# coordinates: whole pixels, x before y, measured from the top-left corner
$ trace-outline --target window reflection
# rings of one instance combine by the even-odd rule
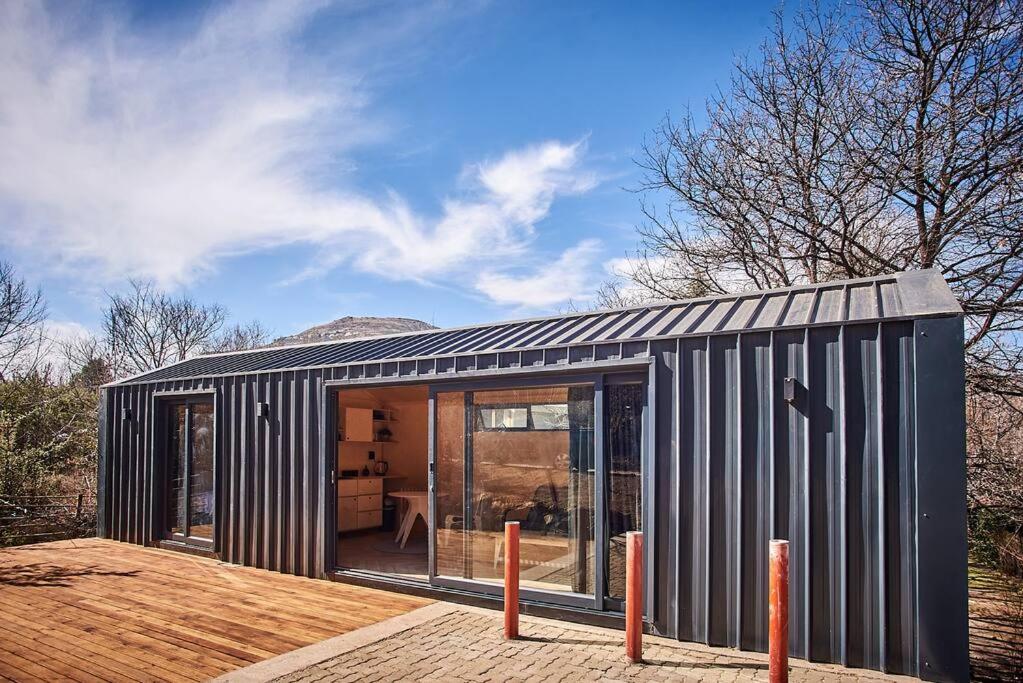
[[[192,445],[190,475],[189,535],[196,538],[212,539],[213,535],[214,496],[213,481],[214,468],[213,419],[213,403],[201,403],[191,405],[191,435]]]
[[[644,395],[642,385],[638,384],[606,385],[604,391],[606,409],[606,433],[605,448],[609,471],[608,520],[609,549],[608,554],[608,593],[610,597],[624,599],[625,587],[626,535],[628,531],[642,531],[642,503],[641,452],[642,414]]]
[[[168,490],[166,502],[166,515],[165,519],[166,527],[169,532],[178,534],[183,533],[182,520],[185,504],[186,490],[185,483],[186,459],[187,455],[185,434],[186,422],[186,405],[175,405],[169,412],[167,460],[167,472]]]
[[[592,385],[579,385],[437,394],[437,518],[441,525],[437,532],[437,572],[442,575],[488,582],[502,582],[504,566],[503,529],[506,521],[517,521],[521,524],[520,545],[521,586],[528,588],[590,594],[594,593],[594,458],[593,411],[594,391]],[[467,440],[464,430],[466,415],[472,415],[472,429]]]

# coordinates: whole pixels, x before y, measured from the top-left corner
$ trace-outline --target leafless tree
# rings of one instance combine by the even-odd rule
[[[211,352],[224,352],[250,350],[266,346],[270,340],[270,333],[257,319],[245,324],[236,323],[227,328],[209,345],[207,350]]]
[[[852,50],[873,72],[868,109],[873,128],[870,142],[861,149],[870,174],[892,179],[896,205],[912,219],[913,266],[940,268],[960,300],[970,320],[967,343],[972,379],[978,390],[1020,393],[1019,375],[1023,359],[1016,337],[1023,327],[1023,7],[1019,1],[897,2],[878,0],[865,8],[874,30],[861,32],[852,42]]]
[[[861,0],[853,9],[823,9],[814,5],[796,15],[790,28],[780,17],[757,59],[739,61],[729,89],[708,101],[705,126],[691,115],[663,120],[638,160],[646,175],[641,187],[647,221],[640,229],[642,248],[632,256],[626,285],[609,285],[600,294],[604,304],[639,298],[670,298],[888,273],[911,268],[940,268],[968,315],[967,351],[973,388],[1023,396],[1023,353],[1019,342],[1023,324],[1023,13],[1020,0]]]
[[[25,362],[27,358],[37,358],[42,336],[42,323],[46,317],[46,305],[40,290],[30,288],[23,279],[18,277],[12,266],[6,262],[0,261],[0,382],[7,376],[9,372]]]
[[[991,393],[972,392],[967,398],[967,418],[969,433],[967,453],[968,476],[968,499],[973,515],[974,536],[984,536],[983,541],[989,553],[993,552],[1002,568],[1023,577],[1023,470],[1023,406],[1019,398]]]
[[[111,366],[116,376],[150,370],[188,357],[204,351],[217,335],[225,320],[225,311],[220,305],[201,305],[186,296],[174,297],[157,289],[152,283],[132,280],[127,294],[109,294],[109,307],[105,312],[103,321],[104,341]]]
[[[114,379],[109,356],[103,340],[91,334],[85,334],[71,337],[60,341],[59,348],[65,359],[65,365],[63,376],[73,383],[77,383],[88,388],[96,388]]]

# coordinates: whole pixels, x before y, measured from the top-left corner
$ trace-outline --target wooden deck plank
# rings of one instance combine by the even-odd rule
[[[108,662],[103,658],[98,658],[90,651],[81,647],[77,640],[58,633],[56,638],[52,636],[53,630],[47,627],[38,628],[29,638],[23,635],[25,628],[20,625],[15,626],[8,621],[0,624],[0,638],[4,639],[5,645],[12,642],[35,653],[35,661],[45,663],[45,667],[58,672],[58,677],[86,683],[94,683],[106,680],[119,682],[133,679],[122,676],[116,672],[117,664]],[[40,655],[45,652],[45,658]]]
[[[146,548],[97,539],[88,539],[0,549],[0,680],[202,680],[430,604],[421,598],[236,566],[165,550]]]
[[[60,633],[72,637],[79,646],[96,654],[131,667],[152,666],[160,670],[158,674],[167,681],[180,676],[186,676],[195,668],[212,673],[218,671],[220,667],[211,667],[210,663],[221,658],[193,651],[188,658],[180,655],[188,650],[176,646],[173,642],[165,641],[146,634],[139,634],[123,628],[117,624],[107,624],[106,630],[101,631],[81,626],[81,615],[43,610],[36,617],[47,620],[54,635]],[[27,615],[19,614],[18,605],[12,605],[0,596],[0,610],[8,617],[19,616],[25,620]],[[245,662],[234,660],[222,663],[230,667],[244,666]],[[32,621],[21,621],[23,628]]]
[[[132,657],[122,651],[131,652],[102,633],[78,629],[49,621],[46,626],[39,627],[37,620],[25,619],[23,615],[14,614],[7,605],[0,605],[8,624],[23,634],[32,629],[31,638],[27,641],[21,640],[22,644],[36,643],[59,649],[70,658],[58,658],[58,660],[78,671],[74,678],[81,680],[106,680],[133,681],[132,672],[140,668],[157,671],[152,676],[161,680],[170,680],[180,676],[187,676],[187,672],[166,669],[163,662],[154,657],[144,659],[141,652]]]
[[[0,655],[0,675],[17,680],[32,680],[49,681],[61,676],[59,668],[53,669],[47,668],[33,660],[34,654],[30,649],[21,647],[14,644],[10,644]]]
[[[254,662],[274,655],[270,651],[249,647],[240,647],[234,642],[179,624],[172,625],[139,612],[115,607],[89,599],[66,603],[61,601],[58,596],[50,600],[56,608],[68,611],[78,609],[91,614],[82,617],[112,628],[126,629],[144,635],[160,634],[156,638],[174,645],[188,648],[200,652],[212,653],[218,657],[224,656],[230,661]]]

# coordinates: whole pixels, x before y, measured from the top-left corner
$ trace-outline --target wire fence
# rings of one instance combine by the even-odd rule
[[[67,495],[37,496],[0,496],[0,546],[10,546],[94,535],[96,523],[96,500],[92,492]]]

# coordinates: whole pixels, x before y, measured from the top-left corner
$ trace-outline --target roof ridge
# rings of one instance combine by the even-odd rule
[[[652,301],[628,306],[442,328],[353,337],[341,339],[293,344],[197,356],[113,382],[114,385],[174,378],[161,376],[143,379],[188,362],[196,366],[190,378],[215,374],[237,374],[259,371],[259,359],[291,351],[301,355],[301,350],[323,348],[324,352],[313,352],[316,360],[335,361],[309,365],[313,358],[292,357],[295,364],[263,368],[267,371],[378,361],[392,361],[448,355],[454,352],[432,342],[420,343],[411,341],[455,333],[453,340],[461,344],[467,340],[456,333],[505,327],[519,330],[513,337],[519,337],[523,326],[543,324],[556,320],[579,320],[618,317],[622,314],[704,306],[708,309],[716,307],[712,304],[784,296],[788,302],[801,293],[812,291],[815,309],[820,301],[821,292],[871,286],[876,292],[887,283],[896,285],[896,294],[905,304],[897,315],[878,309],[873,319],[902,318],[917,316],[963,313],[939,271],[928,269],[887,275],[795,285],[783,288],[757,290],[685,299]],[[699,334],[734,333],[741,330],[726,326],[725,321],[717,321],[722,330],[701,331],[695,322],[682,333],[656,325],[640,334],[603,340],[604,330],[594,336],[590,343],[598,343]],[[377,348],[380,358],[359,358],[361,352],[340,351],[341,356],[331,353],[328,349],[351,349],[355,346],[381,340],[408,340],[429,353],[403,356],[401,342],[388,344],[385,351]],[[501,341],[499,334],[493,341],[497,345],[462,349],[468,354],[549,346],[545,344],[499,346]],[[755,310],[747,316],[742,328],[783,327],[783,314],[779,314],[772,326],[754,325],[759,315]],[[571,345],[581,341],[570,339],[579,322],[571,322],[559,328],[559,336],[568,335],[559,345]],[[823,321],[838,324],[848,320],[848,294],[844,294],[845,310],[838,313],[840,319]],[[619,319],[608,329],[625,330],[629,328],[628,321]],[[804,324],[809,325],[816,313],[812,311]],[[246,358],[233,364],[228,360],[234,357]],[[367,350],[372,351],[375,345],[369,344]],[[761,300],[757,310],[764,308]],[[209,373],[216,367],[225,368]],[[226,359],[218,365],[216,359]]]
[[[266,352],[283,349],[333,345],[370,340],[410,336],[417,336],[469,329],[475,329],[570,318],[642,310],[686,304],[696,304],[712,301],[723,301],[745,297],[794,291],[828,289],[853,284],[864,284],[895,279],[903,273],[795,285],[783,288],[763,289],[682,299],[659,299],[639,304],[610,308],[603,308],[559,314],[469,324],[450,327],[437,327],[430,329],[351,337],[341,339],[281,345],[234,351],[228,351],[203,354],[186,359],[223,357],[240,354]],[[347,317],[374,317],[372,316],[343,316]],[[174,363],[164,367],[170,367],[178,363]]]

